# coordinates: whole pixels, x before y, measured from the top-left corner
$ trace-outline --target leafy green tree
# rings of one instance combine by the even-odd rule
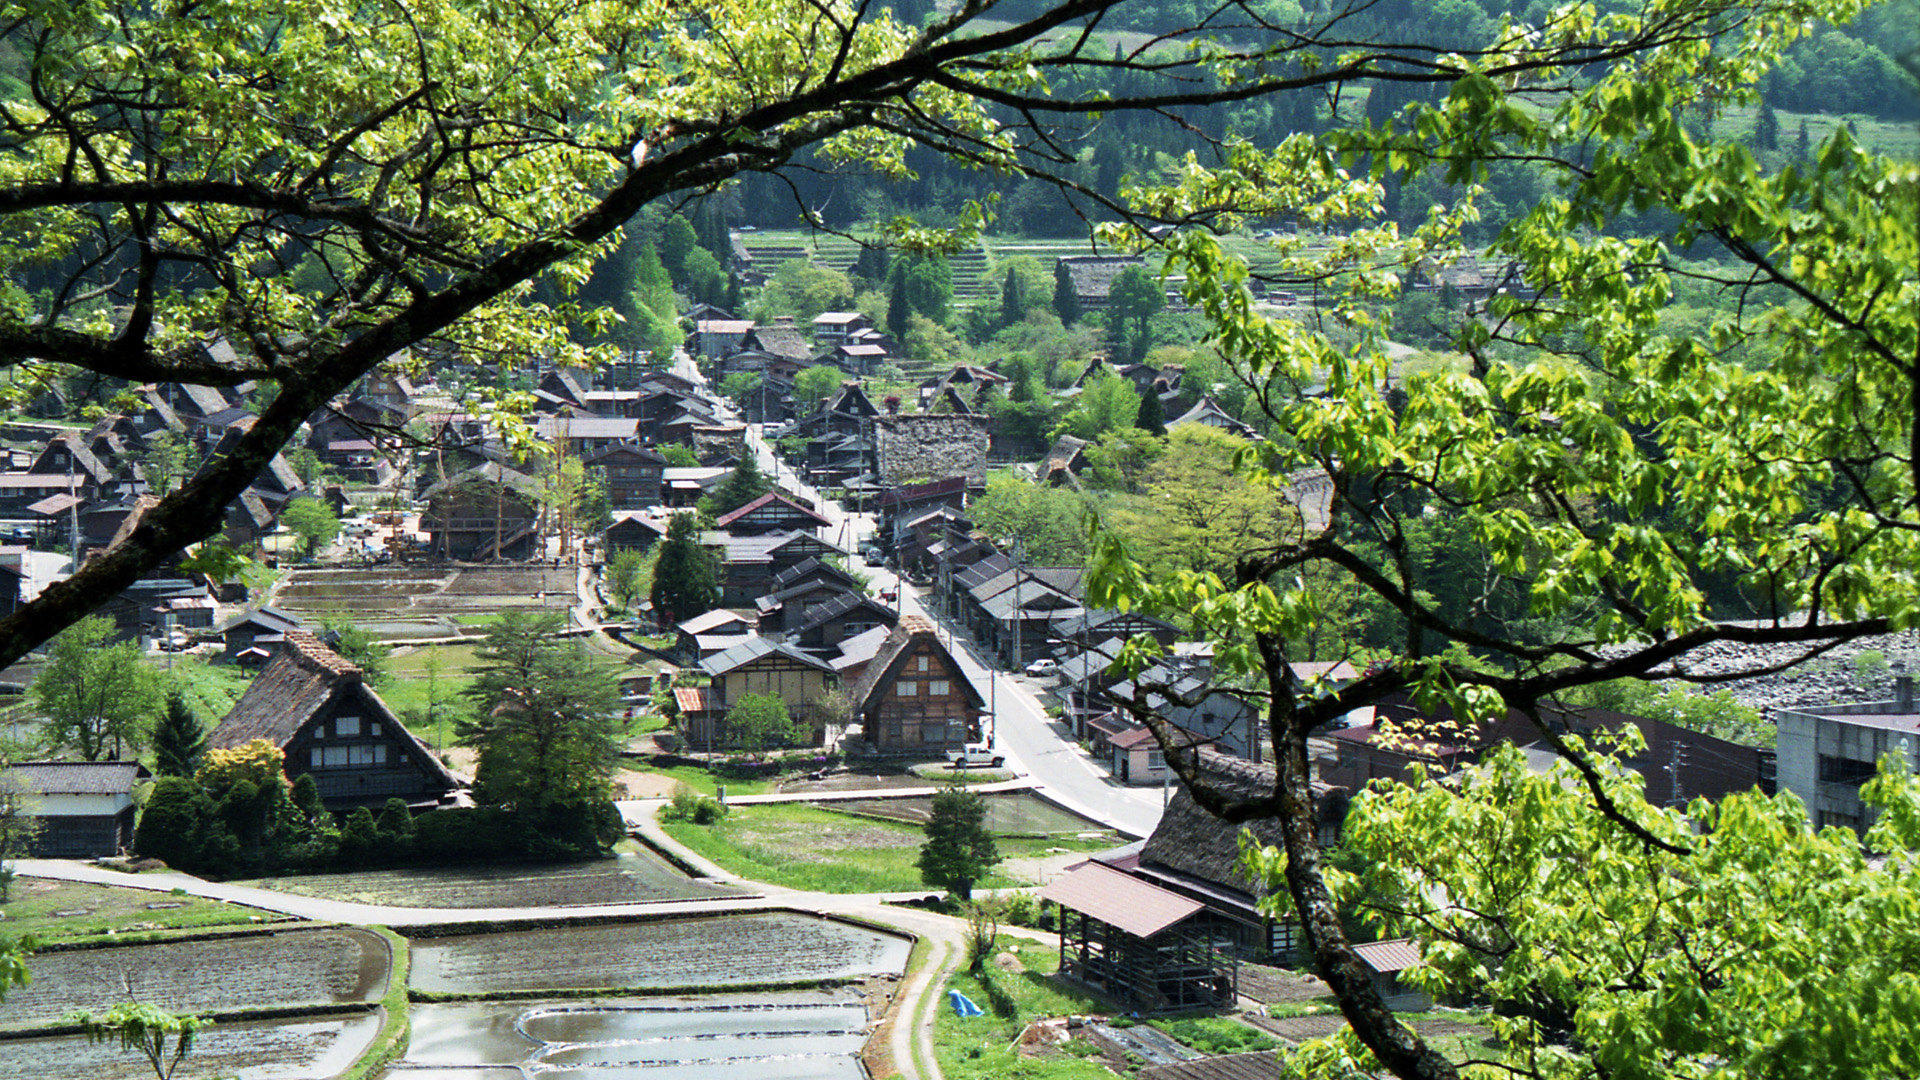
[[[1509,746],[1457,779],[1385,787],[1355,803],[1344,833],[1359,872],[1335,876],[1339,896],[1365,899],[1361,910],[1375,926],[1410,931],[1420,943],[1423,965],[1407,978],[1437,996],[1486,1000],[1503,1062],[1554,1061],[1552,1075],[1679,1076],[1867,1076],[1901,1072],[1920,1047],[1907,1018],[1920,1003],[1907,966],[1920,951],[1920,936],[1901,914],[1920,901],[1920,787],[1905,766],[1886,767],[1862,794],[1882,815],[1865,840],[1848,829],[1814,830],[1797,798],[1748,792],[1678,810],[1649,806],[1630,770],[1609,754],[1594,754],[1601,771],[1590,777],[1566,762],[1535,774],[1520,751]],[[1293,1068],[1309,1075],[1342,1075],[1340,1067],[1379,1068],[1373,1054],[1349,1038],[1296,1057]],[[1279,854],[1269,848],[1257,861],[1267,883],[1285,893]],[[1885,857],[1884,870],[1869,863],[1870,852]]]
[[[150,722],[161,705],[157,679],[135,643],[108,644],[114,625],[104,617],[85,618],[53,640],[43,668],[32,684],[33,703],[45,722],[40,737],[50,747],[70,749],[87,761],[119,759],[124,751],[144,747]]]
[[[608,797],[611,777],[624,732],[618,720],[619,700],[617,682],[605,665],[596,662],[579,639],[558,637],[565,620],[561,613],[507,612],[475,651],[478,662],[467,690],[477,711],[460,729],[461,738],[478,752],[475,795],[482,802],[534,813],[558,805],[580,805]]]
[[[1132,265],[1121,271],[1111,282],[1109,302],[1110,327],[1116,340],[1116,356],[1122,352],[1117,343],[1126,338],[1122,328],[1129,319],[1134,325],[1130,343],[1124,351],[1126,356],[1136,360],[1144,356],[1150,346],[1148,322],[1150,318],[1165,307],[1165,291],[1153,274],[1142,265]]]
[[[854,301],[854,285],[846,274],[804,259],[789,259],[777,266],[762,296],[756,316],[768,321],[776,314],[792,315],[799,326],[810,327],[814,318],[823,312],[849,309]]]
[[[1472,835],[1431,828],[1380,839],[1381,869],[1448,909],[1414,913],[1432,922],[1430,963],[1454,987],[1472,982],[1502,1002],[1505,1075],[1840,1074],[1915,1054],[1880,1017],[1893,1001],[1880,960],[1905,948],[1832,936],[1842,954],[1803,951],[1831,911],[1873,910],[1904,885],[1853,875],[1853,855],[1808,830],[1798,806],[1734,800],[1682,822],[1638,803],[1610,763],[1560,736],[1541,715],[1546,703],[1587,683],[1689,676],[1684,657],[1719,642],[1774,646],[1809,658],[1842,641],[1911,625],[1916,617],[1916,392],[1910,359],[1920,347],[1914,166],[1864,151],[1841,126],[1802,168],[1763,174],[1744,145],[1714,141],[1685,122],[1709,85],[1751,101],[1750,81],[1804,28],[1782,13],[1755,13],[1756,27],[1715,47],[1631,55],[1532,112],[1500,81],[1467,75],[1440,102],[1411,104],[1396,130],[1301,136],[1213,170],[1197,170],[1142,201],[1161,219],[1199,211],[1233,190],[1245,211],[1384,222],[1381,184],[1341,172],[1343,154],[1376,162],[1376,179],[1408,182],[1441,156],[1450,182],[1492,179],[1495,165],[1525,160],[1546,173],[1554,194],[1518,209],[1481,258],[1511,263],[1523,287],[1495,297],[1460,333],[1468,363],[1394,378],[1373,308],[1425,253],[1458,245],[1473,208],[1445,206],[1420,228],[1356,227],[1331,256],[1282,240],[1293,274],[1317,280],[1353,335],[1341,343],[1312,319],[1254,308],[1243,262],[1196,229],[1169,236],[1170,263],[1232,364],[1272,391],[1259,404],[1284,439],[1240,458],[1251,479],[1280,486],[1304,476],[1333,490],[1335,514],[1321,527],[1250,546],[1226,574],[1158,575],[1113,537],[1097,541],[1086,601],[1190,618],[1214,639],[1217,676],[1260,687],[1279,776],[1272,792],[1243,800],[1175,760],[1199,803],[1230,821],[1277,817],[1283,842],[1267,855],[1302,922],[1314,962],[1377,1068],[1405,1078],[1455,1078],[1462,1069],[1386,1010],[1339,926],[1310,799],[1309,731],[1391,694],[1411,693],[1469,718],[1518,709],[1575,769],[1525,788],[1518,758],[1506,759],[1499,815],[1451,789],[1384,790],[1377,802],[1440,813]],[[1293,677],[1291,650],[1324,616],[1309,589],[1315,568],[1341,576],[1373,596],[1401,629],[1366,674],[1330,694]],[[1703,337],[1662,332],[1675,280],[1690,271],[1670,253],[1711,239],[1731,262],[1714,275],[1735,297]],[[1525,617],[1489,618],[1488,605],[1442,600],[1461,567],[1420,551],[1425,521],[1454,530],[1495,600]],[[1714,343],[1753,338],[1769,359],[1755,366],[1721,354]],[[1869,841],[1897,853],[1914,813],[1899,802],[1902,825]],[[1817,1006],[1760,986],[1795,987],[1802,970]],[[1138,642],[1122,666],[1137,671],[1157,650]],[[1752,919],[1741,889],[1765,885]],[[1575,818],[1561,796],[1594,803]]]
[[[318,498],[303,497],[291,500],[281,515],[281,524],[294,535],[296,555],[305,559],[332,543],[341,531],[341,523],[330,505]]]
[[[978,793],[950,786],[934,796],[925,830],[926,838],[916,862],[923,880],[930,886],[947,889],[962,901],[970,899],[973,885],[987,876],[1001,859],[994,840],[986,824],[986,803]]]
[[[1756,149],[1764,151],[1776,151],[1779,147],[1780,126],[1777,114],[1771,106],[1763,102],[1757,108],[1753,142]]]
[[[378,688],[389,684],[391,677],[389,665],[393,648],[381,641],[369,631],[345,618],[326,618],[321,623],[326,643],[344,659],[360,668],[366,682]]]
[[[723,264],[703,248],[695,248],[687,257],[683,273],[684,290],[689,300],[696,304],[704,303],[724,308],[733,303],[733,284]]]
[[[667,467],[684,468],[696,467],[701,463],[691,447],[680,443],[668,443],[654,448],[665,459]]]
[[[683,512],[670,519],[667,536],[660,544],[660,553],[656,562],[650,596],[656,619],[665,627],[710,611],[718,603],[719,577],[716,556],[700,545],[697,514]]]
[[[0,903],[11,901],[14,870],[10,860],[27,855],[43,831],[45,819],[41,815],[42,808],[39,798],[18,775],[12,772],[7,761],[0,759]],[[4,998],[4,990],[9,984],[9,959],[15,951],[13,939],[0,938],[0,998]]]
[[[1066,487],[1050,487],[1032,483],[1006,469],[989,474],[984,494],[969,509],[976,527],[993,538],[1018,541],[1028,560],[1036,565],[1080,565],[1087,556],[1088,505],[1084,496]]]
[[[796,376],[791,394],[795,413],[800,416],[807,416],[817,411],[821,405],[837,393],[847,378],[843,371],[829,364],[818,364],[801,370]]]
[[[630,608],[649,592],[656,551],[643,552],[633,548],[624,548],[614,552],[607,562],[605,573],[610,600],[618,607]]]
[[[1112,431],[1134,427],[1140,410],[1140,394],[1131,381],[1104,368],[1083,385],[1079,396],[1061,421],[1055,434],[1066,433],[1092,442]]]
[[[726,726],[729,742],[748,754],[757,756],[771,748],[793,744],[800,739],[800,730],[791,718],[786,702],[775,694],[744,694],[727,713]]]
[[[688,281],[689,259],[694,251],[699,250],[699,237],[690,222],[682,214],[672,214],[661,228],[658,249],[658,257],[674,282],[684,286]]]
[[[886,321],[889,331],[898,336],[905,335],[910,320],[914,313],[905,275],[896,268],[890,275]]]
[[[152,743],[156,765],[154,772],[160,776],[191,776],[196,773],[207,748],[207,728],[184,695],[177,691],[168,696],[166,709],[154,730]]]
[[[142,809],[134,837],[133,850],[142,857],[158,859],[170,866],[191,872],[206,867],[208,848],[217,848],[223,836],[226,844],[237,846],[221,821],[215,802],[193,778],[164,776],[156,780]]]

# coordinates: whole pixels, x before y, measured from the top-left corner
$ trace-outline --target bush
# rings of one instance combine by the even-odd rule
[[[714,824],[726,816],[727,810],[726,806],[711,798],[700,798],[692,810],[691,819],[694,824],[706,826]]]

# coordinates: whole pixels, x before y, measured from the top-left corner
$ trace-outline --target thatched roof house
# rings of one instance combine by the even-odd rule
[[[265,667],[208,739],[209,748],[232,748],[260,738],[284,750],[288,778],[311,774],[328,809],[336,810],[379,806],[395,796],[416,807],[430,807],[453,799],[461,782],[416,738],[365,681],[361,670],[304,630],[288,630],[280,652]]]

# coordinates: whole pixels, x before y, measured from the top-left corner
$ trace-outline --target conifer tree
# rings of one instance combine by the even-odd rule
[[[153,744],[156,762],[155,773],[160,776],[193,776],[198,769],[207,746],[207,729],[184,696],[176,690],[169,697],[166,710],[153,732]]]

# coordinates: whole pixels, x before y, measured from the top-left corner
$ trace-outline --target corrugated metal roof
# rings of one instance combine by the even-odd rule
[[[1280,1080],[1283,1074],[1278,1056],[1271,1050],[1209,1057],[1193,1061],[1144,1067],[1136,1076],[1136,1080]]]
[[[1394,973],[1419,966],[1422,961],[1417,948],[1411,939],[1402,938],[1352,946],[1356,955],[1377,972],[1384,974]]]
[[[706,692],[705,688],[689,687],[676,687],[673,691],[676,704],[683,714],[694,714],[706,712]]]
[[[1098,863],[1087,863],[1054,880],[1041,891],[1040,897],[1112,925],[1137,937],[1149,938],[1204,910],[1205,905]]]

